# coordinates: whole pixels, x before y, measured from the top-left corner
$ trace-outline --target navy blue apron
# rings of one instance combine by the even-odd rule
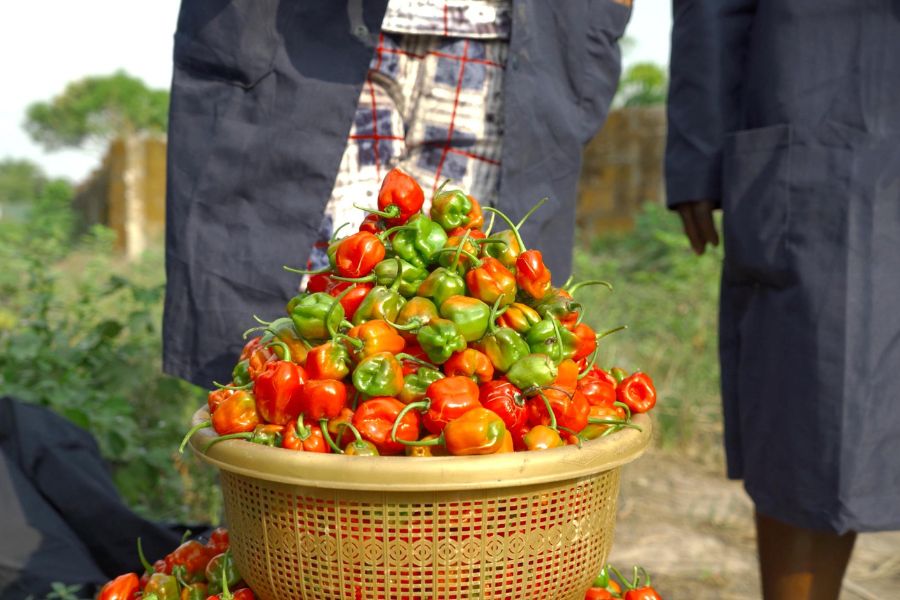
[[[838,532],[900,528],[900,89],[900,2],[893,0],[710,0],[675,3],[667,181],[670,205],[705,198],[722,202],[725,251],[720,305],[720,349],[728,474],[742,479],[759,512],[799,526]]]

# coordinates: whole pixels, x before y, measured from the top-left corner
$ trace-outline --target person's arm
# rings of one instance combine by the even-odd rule
[[[668,206],[678,211],[682,219],[686,234],[695,252],[702,254],[707,244],[717,245],[719,241],[711,213],[720,205],[722,149],[726,132],[734,130],[739,124],[741,77],[756,0],[673,0],[673,23],[670,66],[670,84],[668,102],[668,131],[666,153],[666,182]]]

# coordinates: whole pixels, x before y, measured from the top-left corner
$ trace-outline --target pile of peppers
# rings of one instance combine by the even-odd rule
[[[296,451],[372,456],[404,454],[408,456],[475,455],[554,448],[610,435],[624,428],[636,428],[630,416],[653,409],[657,393],[648,374],[598,367],[601,338],[623,327],[599,333],[584,322],[584,307],[573,297],[584,285],[610,285],[602,281],[569,282],[556,288],[539,250],[527,248],[518,231],[543,200],[516,223],[498,209],[480,206],[477,200],[458,189],[437,189],[426,215],[424,193],[415,179],[396,168],[386,175],[378,195],[377,209],[361,209],[369,213],[357,232],[332,239],[328,247],[329,268],[318,271],[284,268],[308,277],[305,289],[287,302],[285,315],[252,328],[227,384],[218,383],[207,397],[211,418],[186,434],[181,450],[196,429],[212,426],[218,436],[209,444],[236,439]]]
[[[148,562],[138,541],[138,555],[145,572],[139,576],[135,573],[127,573],[119,576],[106,583],[99,592],[96,600],[255,600],[255,595],[243,581],[237,570],[229,548],[229,536],[226,528],[216,528],[205,542],[198,539],[184,539],[176,549],[152,564]]]
[[[663,600],[651,584],[650,576],[643,567],[637,566],[633,567],[633,576],[631,580],[626,579],[613,565],[603,567],[592,583],[586,593],[585,600],[610,600],[614,599],[633,600]]]

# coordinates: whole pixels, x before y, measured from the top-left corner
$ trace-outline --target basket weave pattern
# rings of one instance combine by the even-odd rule
[[[222,485],[234,556],[247,582],[263,600],[467,600],[475,598],[510,600],[582,600],[584,592],[605,561],[612,542],[619,477],[619,468],[576,480],[509,490],[482,490],[420,494],[317,489],[260,480],[222,471]]]

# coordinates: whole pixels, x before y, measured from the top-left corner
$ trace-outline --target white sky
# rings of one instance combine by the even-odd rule
[[[152,87],[168,88],[171,76],[172,35],[176,24],[179,0],[157,0],[137,2],[130,0],[27,0],[5,3],[0,20],[0,52],[4,74],[3,90],[0,94],[0,158],[28,158],[40,163],[48,174],[80,180],[84,178],[99,161],[100,151],[60,151],[47,154],[31,142],[21,125],[27,105],[38,100],[47,100],[61,91],[68,82],[90,75],[108,74],[120,68],[140,78]],[[636,42],[624,57],[626,65],[637,61],[650,61],[667,65],[671,16],[670,2],[666,0],[634,0],[634,11],[626,34]]]

